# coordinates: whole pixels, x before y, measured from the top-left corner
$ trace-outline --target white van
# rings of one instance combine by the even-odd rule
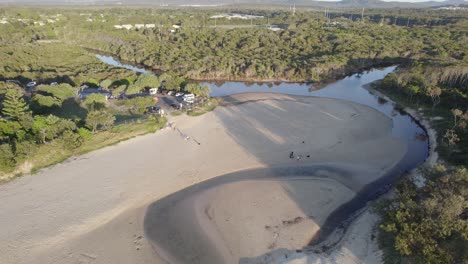
[[[151,88],[150,90],[149,88],[149,93],[152,95],[154,95],[158,93],[158,88]]]

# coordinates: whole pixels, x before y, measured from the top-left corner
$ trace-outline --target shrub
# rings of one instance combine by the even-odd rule
[[[87,141],[91,139],[92,137],[92,132],[89,130],[85,128],[79,128],[77,132],[80,137],[85,141]]]

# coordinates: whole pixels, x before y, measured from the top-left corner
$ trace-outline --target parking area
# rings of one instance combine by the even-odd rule
[[[191,110],[193,106],[198,104],[199,102],[198,98],[193,99],[193,100],[194,101],[190,102],[185,101],[183,96],[181,94],[180,96],[172,95],[157,94],[156,96],[157,96],[159,100],[157,105],[161,107],[165,111],[169,113],[169,112],[181,110]]]

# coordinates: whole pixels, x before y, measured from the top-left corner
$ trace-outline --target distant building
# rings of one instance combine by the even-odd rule
[[[130,24],[126,24],[122,25],[122,28],[124,28],[128,30],[132,29],[134,27]]]
[[[450,10],[454,11],[461,10],[468,10],[468,8],[467,7],[459,6],[442,6],[444,7],[439,7],[435,9],[442,10]]]
[[[154,24],[145,24],[145,27],[148,28],[154,28],[157,26]]]
[[[56,20],[52,19],[47,19],[47,22],[50,23],[56,23]]]
[[[143,24],[135,24],[135,28],[140,29],[145,27],[145,25]]]
[[[175,24],[171,26],[175,29],[180,29],[181,27],[181,25],[180,25]]]
[[[278,31],[283,30],[281,28],[275,25],[271,25],[267,26],[268,29],[274,31]]]
[[[266,18],[263,16],[259,16],[242,14],[234,13],[231,13],[227,14],[222,14],[211,16],[211,19],[225,18],[229,20],[234,19],[241,19],[245,20],[250,19],[257,19]]]
[[[122,25],[114,25],[114,28],[118,29],[122,29],[123,28]]]
[[[30,19],[24,19],[18,18],[17,21],[24,23],[29,23],[30,21]]]

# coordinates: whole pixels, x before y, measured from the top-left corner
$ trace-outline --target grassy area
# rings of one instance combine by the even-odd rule
[[[167,120],[164,118],[147,118],[149,119],[135,121],[135,122],[117,125],[106,131],[102,131],[93,135],[90,139],[86,140],[81,146],[75,149],[68,148],[62,140],[55,140],[46,144],[40,145],[36,151],[13,173],[0,176],[0,182],[6,182],[23,174],[36,172],[40,169],[62,162],[73,156],[81,155],[104,147],[114,145],[120,142],[142,135],[155,132],[163,127]]]

